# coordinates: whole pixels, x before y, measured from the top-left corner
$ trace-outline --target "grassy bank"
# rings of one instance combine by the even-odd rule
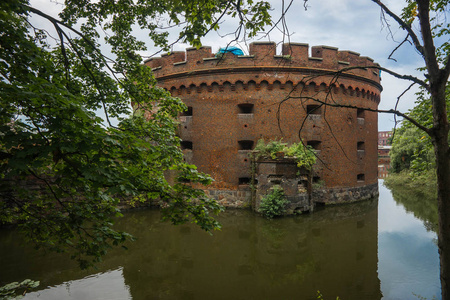
[[[431,170],[419,175],[418,175],[408,171],[403,171],[399,173],[390,173],[389,176],[384,179],[384,185],[392,190],[394,189],[397,191],[403,191],[408,194],[412,193],[418,196],[422,196],[428,199],[436,198],[437,193],[436,184],[437,184],[435,170]]]
[[[411,212],[418,218],[424,222],[424,226],[429,230],[437,232],[438,215],[437,210],[437,201],[436,176],[434,171],[430,171],[419,176],[410,172],[402,171],[404,172],[391,174],[386,178],[384,180],[384,185],[391,190],[394,200],[398,203],[404,206],[407,211]]]

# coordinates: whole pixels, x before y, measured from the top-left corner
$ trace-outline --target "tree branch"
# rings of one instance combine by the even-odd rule
[[[418,37],[412,29],[410,24],[408,24],[405,22],[398,16],[386,7],[381,1],[377,0],[371,0],[375,3],[384,11],[390,16],[405,30],[406,30],[411,37],[413,41],[415,48],[420,52],[422,56],[425,56],[424,50],[420,42]]]
[[[408,41],[409,35],[408,33],[407,35],[403,41],[398,45],[397,46],[390,54],[388,57],[388,59],[394,60],[396,62],[398,61],[391,56],[406,42],[410,42]]]
[[[296,99],[308,99],[322,104],[326,106],[337,107],[342,108],[361,109],[367,111],[375,112],[380,113],[387,113],[394,114],[398,116],[400,116],[407,120],[425,132],[429,135],[433,134],[432,133],[432,129],[426,127],[422,125],[412,118],[407,115],[406,114],[394,109],[386,110],[372,109],[370,108],[360,107],[352,105],[347,105],[335,103],[328,103],[317,98],[313,97],[308,97],[304,96],[300,97],[293,96],[289,96],[289,98]]]
[[[447,82],[449,78],[450,74],[450,53],[446,58],[446,62],[444,67],[441,71],[443,72],[442,77],[442,79],[446,81]]]
[[[436,53],[436,49],[434,45],[432,29],[431,28],[429,14],[430,4],[429,0],[418,0],[416,1],[418,8],[418,13],[420,25],[421,30],[422,38],[424,45],[423,50],[424,58],[431,81],[439,75],[439,66],[437,60]]]

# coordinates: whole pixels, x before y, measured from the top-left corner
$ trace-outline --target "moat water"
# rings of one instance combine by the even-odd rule
[[[28,278],[41,281],[38,291],[27,294],[25,299],[90,299],[134,299],[317,299],[317,290],[321,291],[325,299],[387,299],[416,299],[420,297],[440,299],[439,260],[435,234],[429,220],[420,213],[428,204],[418,205],[396,202],[391,193],[380,181],[380,197],[376,200],[319,209],[312,214],[271,220],[267,220],[249,211],[241,210],[229,210],[218,216],[224,228],[211,236],[193,225],[174,226],[160,221],[160,213],[156,210],[141,210],[128,213],[118,223],[118,227],[135,235],[139,239],[128,245],[129,250],[114,249],[95,270],[81,271],[74,262],[61,255],[37,251],[22,242],[14,230],[0,230],[0,285]]]

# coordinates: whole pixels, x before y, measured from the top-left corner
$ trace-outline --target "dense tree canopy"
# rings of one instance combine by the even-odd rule
[[[395,128],[394,134],[392,140],[392,149],[390,153],[392,171],[397,173],[404,170],[417,174],[433,170],[436,168],[434,150],[430,136],[407,120],[404,120],[399,127]],[[427,127],[431,127],[433,123],[432,108],[431,100],[422,89],[417,95],[416,106],[409,111],[407,115],[421,124]],[[447,109],[449,109],[450,95],[450,89],[447,87],[446,95],[447,99]]]
[[[178,113],[186,109],[183,103],[166,91],[157,87],[150,69],[142,65],[142,59],[137,52],[145,49],[145,44],[134,37],[132,31],[136,25],[147,32],[156,45],[167,49],[169,45],[166,32],[160,30],[164,18],[167,24],[181,26],[180,39],[196,46],[200,45],[200,38],[207,32],[218,28],[220,19],[225,13],[240,17],[242,30],[251,36],[269,22],[268,13],[269,6],[266,2],[198,1],[94,1],[66,0],[58,20],[32,7],[27,0],[6,0],[0,2],[0,203],[0,223],[18,223],[32,241],[57,251],[70,251],[83,267],[99,259],[109,247],[123,242],[130,237],[127,233],[115,231],[112,226],[114,216],[121,216],[119,205],[153,200],[160,204],[166,218],[177,224],[191,220],[206,230],[218,229],[219,225],[210,215],[221,210],[217,203],[207,198],[202,190],[192,186],[209,184],[212,178],[198,172],[194,166],[184,163],[176,133]],[[33,25],[32,15],[41,17],[54,26],[57,37]],[[115,60],[108,58],[99,51],[100,36],[102,29]],[[173,182],[168,180],[170,174],[176,177]],[[105,116],[105,120],[97,115],[99,111]]]
[[[392,171],[397,173],[404,170],[419,171],[417,172],[433,169],[435,163],[434,154],[430,140],[421,130],[413,127],[409,128],[403,127],[395,131],[396,132],[390,154]]]

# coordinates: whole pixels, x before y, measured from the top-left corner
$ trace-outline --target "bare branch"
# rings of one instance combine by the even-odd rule
[[[396,62],[398,61],[391,56],[406,42],[409,42],[411,45],[411,41],[410,43],[408,39],[409,37],[409,33],[402,42],[396,47],[395,48],[390,54],[388,57],[388,59],[394,60]]]
[[[399,79],[401,79],[411,81],[423,87],[428,90],[429,90],[429,84],[428,84],[423,80],[411,75],[402,75],[391,70],[380,66],[374,66],[359,66],[349,67],[343,68],[337,71],[330,71],[326,72],[316,75],[311,76],[310,78],[315,78],[323,76],[328,76],[332,75],[333,76],[338,77],[344,74],[349,74],[348,72],[352,70],[359,69],[371,69],[380,70],[385,72]]]
[[[343,108],[360,109],[364,109],[362,110],[380,113],[385,113],[394,114],[398,116],[400,116],[407,120],[425,132],[430,135],[432,130],[432,129],[426,127],[422,125],[412,118],[410,117],[406,114],[394,109],[386,110],[372,109],[372,108],[353,106],[355,105],[349,105],[334,103],[328,103],[324,101],[314,97],[304,97],[306,96],[301,97],[289,96],[290,98],[295,99],[309,99],[327,106]]]
[[[412,83],[408,88],[403,91],[397,98],[397,99],[394,110],[397,110],[398,104],[402,96],[414,86],[414,83]],[[397,115],[394,114],[394,130],[396,127],[398,122],[397,119]]]
[[[306,12],[308,8],[307,2],[309,2],[307,1],[309,0],[304,0],[303,6],[305,10]]]
[[[408,24],[405,22],[398,16],[394,13],[380,1],[378,0],[371,0],[375,3],[384,11],[390,16],[405,30],[406,30],[411,37],[413,41],[415,48],[420,52],[422,56],[425,56],[424,50],[420,42],[418,37],[412,29],[410,24]]]
[[[284,37],[285,30],[287,29],[287,26],[285,20],[285,16],[288,11],[293,3],[294,1],[295,0],[290,0],[290,1],[287,7],[285,9],[284,6],[285,5],[284,0],[282,2],[282,12],[280,18],[275,23],[270,30],[269,29],[263,37],[263,38],[267,37],[275,28],[279,28],[277,26],[281,21],[283,28],[283,30],[280,30],[283,34]]]

